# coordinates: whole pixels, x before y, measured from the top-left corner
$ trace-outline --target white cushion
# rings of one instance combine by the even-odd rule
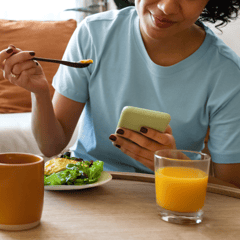
[[[32,132],[31,127],[31,113],[13,113],[9,114],[0,114],[0,133],[1,131],[0,140],[0,153],[7,152],[20,152],[36,154],[43,156],[37,144]],[[78,127],[76,127],[75,131],[71,140],[67,147],[63,150],[66,151],[76,142],[77,136]]]

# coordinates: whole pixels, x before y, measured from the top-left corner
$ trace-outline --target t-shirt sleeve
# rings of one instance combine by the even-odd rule
[[[94,61],[92,65],[91,63],[87,68],[79,68],[69,67],[64,65],[60,65],[58,70],[56,74],[53,79],[53,83],[52,84],[56,91],[68,98],[78,102],[82,102],[84,103],[88,100],[89,96],[88,85],[92,70],[94,66]],[[91,35],[89,29],[85,20],[83,20],[78,26],[71,37],[67,47],[63,56],[63,60],[77,62],[83,59],[94,59],[94,55],[93,46]],[[61,39],[58,40],[61,41]]]
[[[227,62],[223,68],[227,71],[221,72],[218,76],[218,81],[213,90],[208,102],[208,106],[210,110],[210,132],[209,136],[208,146],[213,162],[223,164],[240,163],[240,95],[240,70],[239,65],[234,64],[230,61]]]

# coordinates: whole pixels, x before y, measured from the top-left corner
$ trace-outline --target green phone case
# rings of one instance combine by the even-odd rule
[[[152,128],[161,132],[165,131],[171,119],[170,115],[167,113],[156,111],[140,108],[129,106],[127,106],[123,108],[117,127],[117,128],[121,127],[130,129],[139,132],[141,128],[143,126]]]

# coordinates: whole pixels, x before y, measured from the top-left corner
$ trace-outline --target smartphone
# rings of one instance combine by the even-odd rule
[[[124,107],[121,113],[117,128],[124,127],[122,128],[127,128],[135,131],[140,132],[141,127],[143,127],[143,126],[152,128],[161,132],[165,131],[171,119],[170,115],[167,113],[156,111],[135,107],[129,106],[125,106],[127,107]]]

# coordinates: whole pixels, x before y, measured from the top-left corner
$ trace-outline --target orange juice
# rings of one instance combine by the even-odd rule
[[[198,169],[193,168],[181,167],[165,167],[163,168],[159,168],[155,173],[156,199],[158,205],[163,208],[169,210],[179,212],[196,212],[200,210],[204,205],[208,180],[208,175],[204,172]]]

